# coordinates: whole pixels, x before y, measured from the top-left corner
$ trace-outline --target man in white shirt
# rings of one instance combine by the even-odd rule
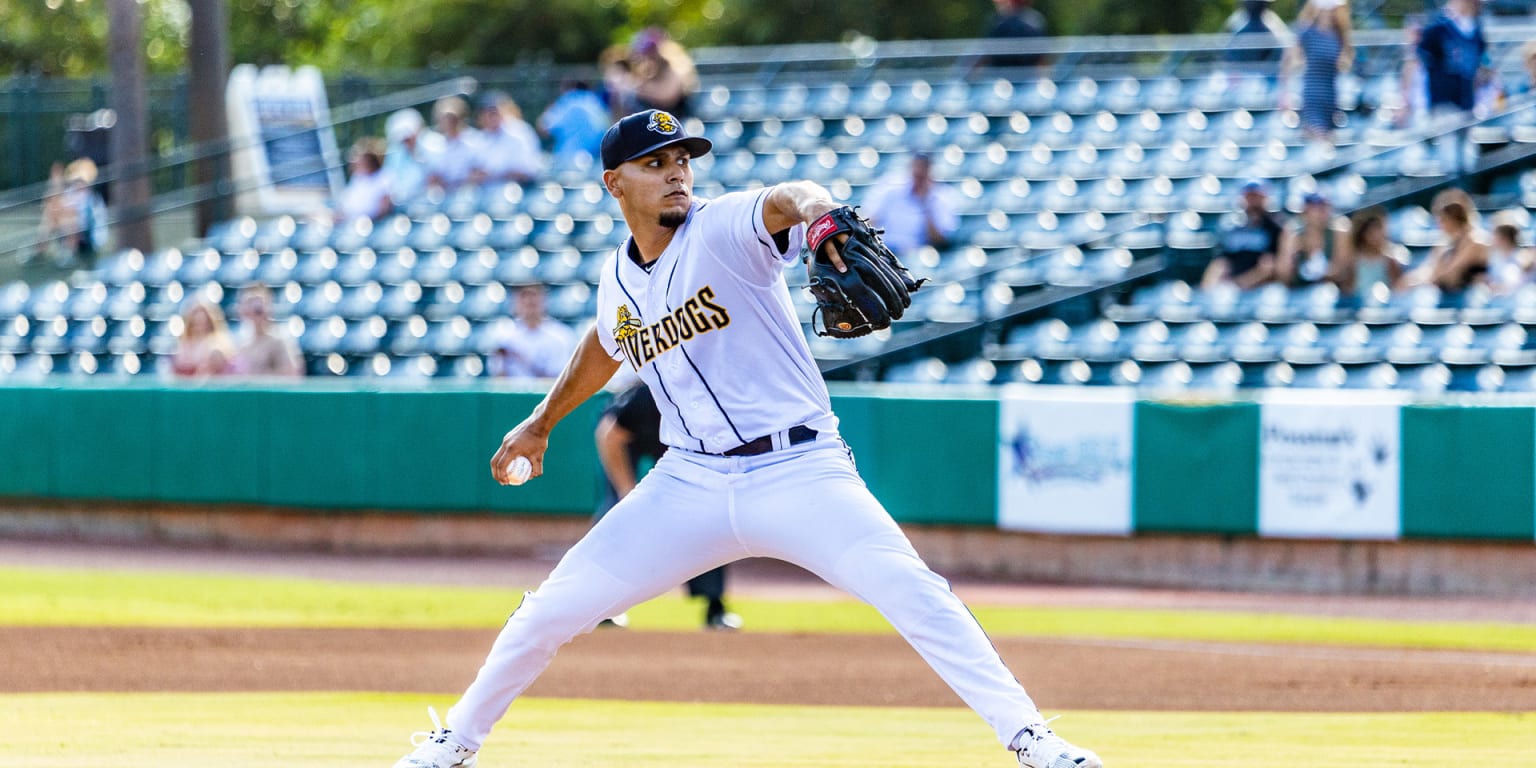
[[[467,125],[468,107],[464,99],[454,96],[441,99],[434,105],[433,118],[441,141],[427,147],[426,158],[429,186],[451,191],[469,182],[482,142],[479,133]]]
[[[524,120],[516,103],[504,93],[495,90],[485,95],[479,103],[478,120],[482,140],[471,175],[471,183],[492,184],[513,181],[524,184],[533,181],[542,169],[542,148],[536,130]]]
[[[575,334],[569,327],[547,316],[545,286],[538,284],[530,284],[517,289],[515,301],[515,318],[508,323],[492,354],[489,367],[491,375],[504,378],[554,378],[563,369],[575,347]]]
[[[865,199],[863,205],[866,214],[874,224],[884,230],[883,241],[899,256],[905,257],[925,245],[943,247],[958,228],[959,219],[953,191],[945,185],[935,182],[931,175],[931,160],[926,154],[917,153],[912,156],[909,176],[895,178],[873,190]]]

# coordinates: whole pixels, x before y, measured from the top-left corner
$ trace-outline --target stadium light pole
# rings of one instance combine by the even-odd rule
[[[205,234],[214,223],[229,218],[229,185],[231,170],[229,154],[225,151],[229,137],[226,103],[227,78],[230,67],[227,0],[195,0],[190,3],[191,19],[188,53],[190,110],[190,140],[195,147],[219,148],[220,150],[197,161],[194,168],[194,184],[209,191],[197,204],[195,226],[199,235]]]
[[[112,196],[118,248],[134,248],[147,252],[153,249],[152,221],[150,212],[151,186],[147,171],[148,127],[146,69],[143,47],[142,11],[138,0],[109,0],[109,35],[108,58],[112,84],[111,104],[118,118],[111,134],[113,177]]]

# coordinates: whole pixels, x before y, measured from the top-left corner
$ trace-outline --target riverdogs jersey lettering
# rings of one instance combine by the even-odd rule
[[[606,262],[598,289],[597,330],[605,351],[634,369],[651,389],[662,415],[661,439],[672,447],[719,454],[762,436],[803,424],[819,431],[836,431],[836,422],[825,385],[803,336],[783,274],[786,264],[797,259],[803,245],[804,225],[792,227],[782,249],[762,224],[762,208],[768,190],[729,193],[711,200],[695,199],[688,216],[663,254],[646,269],[630,258],[628,238]]]
[[[730,321],[727,311],[710,300],[715,296],[712,288],[706,286],[658,322],[646,326],[634,318],[627,304],[620,304],[613,336],[620,346],[632,368],[637,370],[657,356],[694,337],[728,325]]]

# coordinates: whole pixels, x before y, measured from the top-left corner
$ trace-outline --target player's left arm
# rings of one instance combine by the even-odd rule
[[[830,192],[820,185],[811,181],[797,181],[778,184],[770,189],[762,207],[763,225],[768,232],[777,234],[799,224],[808,224],[842,205],[833,200]],[[836,248],[829,248],[829,257],[834,267],[840,272],[845,272],[846,268]],[[839,235],[840,238],[846,239],[846,235]]]

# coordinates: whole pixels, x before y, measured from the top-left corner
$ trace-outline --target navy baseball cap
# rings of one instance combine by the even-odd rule
[[[614,123],[604,134],[601,144],[601,158],[605,170],[611,170],[623,163],[649,154],[667,146],[681,144],[694,158],[711,152],[712,144],[707,138],[688,136],[681,120],[668,112],[654,109],[631,114]]]

